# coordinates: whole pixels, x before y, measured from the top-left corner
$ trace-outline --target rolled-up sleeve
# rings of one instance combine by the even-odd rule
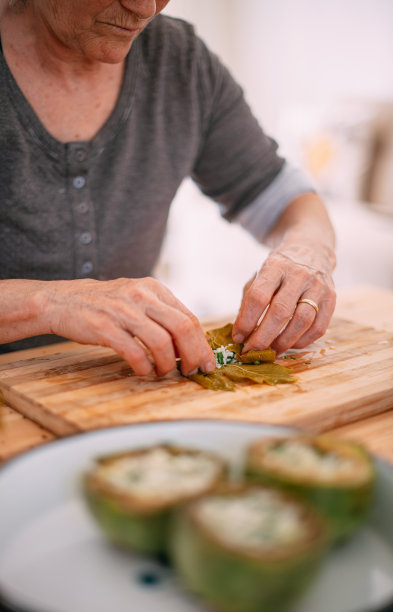
[[[238,213],[232,220],[241,225],[260,242],[263,242],[268,233],[273,227],[288,205],[296,198],[305,193],[315,192],[316,188],[309,176],[302,170],[294,166],[286,161],[279,173],[267,187],[249,204]]]

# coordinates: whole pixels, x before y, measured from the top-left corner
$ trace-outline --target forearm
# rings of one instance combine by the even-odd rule
[[[271,249],[305,265],[319,267],[323,261],[324,267],[332,271],[335,266],[335,235],[326,209],[321,199],[314,193],[306,193],[293,200],[285,210],[265,239],[266,243]]]
[[[40,281],[23,279],[0,280],[0,344],[11,342],[32,336],[51,333],[45,317],[46,303],[45,293],[43,289],[46,283]]]

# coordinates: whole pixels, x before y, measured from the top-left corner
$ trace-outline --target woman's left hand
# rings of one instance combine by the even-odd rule
[[[279,354],[292,347],[303,348],[322,336],[326,331],[335,307],[335,293],[332,275],[335,264],[334,252],[330,247],[303,237],[301,241],[284,245],[272,251],[262,267],[244,288],[242,303],[233,328],[233,340],[239,342],[245,341],[244,352],[253,349],[263,349],[270,346]],[[299,300],[310,300],[312,304],[305,302],[299,304]]]

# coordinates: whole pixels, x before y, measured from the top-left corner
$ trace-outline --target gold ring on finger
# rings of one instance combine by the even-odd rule
[[[318,305],[312,300],[307,298],[303,298],[299,300],[298,300],[297,304],[304,303],[305,303],[313,307],[317,314],[319,310],[319,309]]]

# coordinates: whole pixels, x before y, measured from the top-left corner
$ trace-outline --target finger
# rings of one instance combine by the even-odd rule
[[[314,320],[312,325],[296,342],[293,346],[295,348],[304,348],[325,334],[334,311],[336,298],[334,293],[320,304],[318,315]]]
[[[102,330],[99,340],[99,344],[110,347],[129,363],[137,376],[144,376],[153,373],[153,366],[146,352],[142,346],[126,331],[113,325],[106,323]]]
[[[247,282],[243,288],[243,298],[247,291],[251,286],[255,280],[258,274],[258,270],[257,272],[255,272],[251,279]]]
[[[287,324],[294,314],[299,297],[302,293],[303,283],[301,276],[299,275],[285,280],[277,292],[273,297],[266,313],[260,324],[247,340],[242,351],[246,352],[253,349],[257,350],[269,347]]]
[[[68,313],[61,317],[56,328],[56,333],[60,333],[69,339],[77,342],[97,345],[109,347],[126,360],[137,375],[142,376],[153,373],[153,365],[144,348],[133,338],[131,334],[104,312],[97,313],[90,310],[84,307],[73,311],[73,317]]]
[[[193,372],[198,368],[205,372],[215,370],[216,362],[212,351],[208,343],[204,332],[197,317],[166,287],[154,279],[144,279],[144,286],[150,288],[150,299],[147,303],[145,311],[148,316],[168,330],[173,338],[176,353],[181,359],[181,366],[183,374],[187,375]]]
[[[176,360],[173,342],[171,335],[160,325],[148,317],[142,317],[133,323],[132,328],[128,331],[136,336],[147,348],[152,355],[155,364],[157,375],[162,376],[175,369],[176,365]]]
[[[295,344],[311,327],[316,319],[317,313],[313,307],[307,304],[302,303],[297,305],[295,312],[288,324],[282,333],[278,335],[271,345],[273,350],[275,350],[277,354],[280,354]]]
[[[257,275],[254,281],[245,292],[238,315],[234,323],[232,337],[235,342],[242,342],[248,338],[257,325],[260,318],[268,305],[271,301],[273,296],[280,286],[283,278],[283,272],[280,265],[273,265],[271,262],[267,261]]]
[[[198,368],[205,372],[214,370],[216,364],[214,356],[198,320],[193,314],[187,315],[174,308],[168,306],[164,308],[160,305],[149,305],[146,310],[146,314],[155,321],[165,328],[170,334],[173,340],[176,351],[181,360],[181,369],[183,374],[188,375],[193,372]]]
[[[210,371],[215,369],[215,359],[198,320],[167,288],[153,278],[136,279],[126,289],[127,300],[123,300],[120,304],[116,301],[116,317],[121,312],[122,325],[131,333],[136,335],[150,350],[154,358],[158,373],[162,375],[172,370],[176,365],[174,360],[177,353],[182,359],[182,372],[187,375],[199,367],[204,371]],[[135,317],[137,305],[142,312]],[[163,333],[158,332],[159,327]],[[154,324],[153,328],[150,323]]]

